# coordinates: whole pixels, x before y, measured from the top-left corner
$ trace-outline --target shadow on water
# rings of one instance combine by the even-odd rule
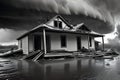
[[[100,59],[101,60],[93,59],[74,59],[60,60],[44,61],[36,62],[20,60],[9,60],[1,59],[0,62],[0,80],[118,80],[120,79],[119,74],[120,76],[120,71],[118,71],[118,69],[120,70],[120,65],[119,67],[120,61],[118,56],[117,58],[116,58],[112,60],[106,59],[108,60]],[[115,78],[113,79],[108,79],[111,78],[111,74],[113,78],[114,76]]]

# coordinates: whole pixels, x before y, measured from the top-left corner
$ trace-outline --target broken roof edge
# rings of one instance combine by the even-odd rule
[[[75,31],[70,30],[66,30],[62,29],[64,30],[59,29],[55,29],[50,27],[45,24],[41,25],[37,26],[39,27],[34,28],[29,31],[25,33],[21,36],[16,39],[18,40],[28,35],[36,30],[40,28],[43,29],[41,28],[45,28],[51,31],[61,32],[70,33],[80,34],[85,35],[83,34],[88,35],[92,35],[96,37],[105,37],[103,36],[105,35],[101,34],[94,32],[95,33],[91,32],[93,33],[89,32],[82,32],[84,33]]]
[[[83,23],[78,24],[72,28],[74,29],[72,30],[78,30],[83,27],[87,29],[87,31],[91,31],[90,32],[92,31],[86,24],[82,22]]]
[[[94,31],[91,31],[92,34],[102,35],[100,36],[102,37],[106,36],[105,35],[98,33]]]
[[[32,32],[40,28],[49,28],[44,24],[40,24],[42,25],[39,25],[36,27],[30,30],[23,34],[19,37],[16,39],[18,40],[26,36]]]

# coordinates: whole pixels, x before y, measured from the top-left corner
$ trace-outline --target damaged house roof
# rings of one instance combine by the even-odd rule
[[[83,23],[79,24],[75,26],[72,25],[67,22],[64,18],[59,15],[58,15],[54,17],[48,21],[44,24],[41,24],[34,28],[30,30],[24,34],[17,38],[17,40],[18,40],[28,35],[37,31],[40,31],[44,28],[49,31],[53,32],[57,32],[68,33],[76,34],[87,35],[92,35],[96,37],[103,37],[104,35],[97,33],[91,30]],[[70,29],[65,29],[63,28],[64,29],[56,28],[47,24],[49,22],[55,19],[55,18],[60,18],[69,28]]]

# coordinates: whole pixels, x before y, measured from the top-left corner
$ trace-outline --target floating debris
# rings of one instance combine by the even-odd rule
[[[4,66],[0,64],[0,67],[4,67]]]
[[[110,66],[110,64],[108,63],[105,65]]]

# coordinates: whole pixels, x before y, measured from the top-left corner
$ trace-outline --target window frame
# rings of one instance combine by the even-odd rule
[[[58,27],[58,23],[57,20],[54,20],[54,27]]]
[[[56,27],[62,29],[62,21],[54,20],[54,27]]]
[[[60,39],[61,41],[61,48],[63,48],[67,47],[67,39],[66,35],[61,35]]]

